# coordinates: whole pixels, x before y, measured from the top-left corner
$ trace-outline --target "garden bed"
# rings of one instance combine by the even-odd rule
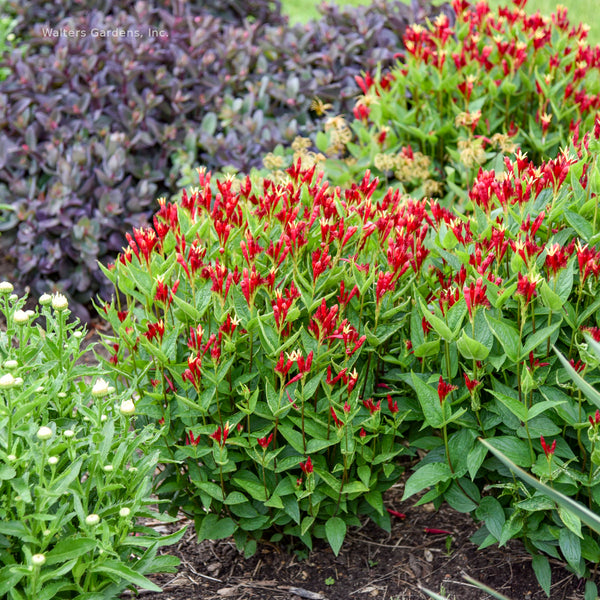
[[[164,550],[179,557],[182,563],[177,573],[153,578],[164,590],[162,600],[215,600],[222,597],[237,600],[362,600],[374,598],[378,600],[414,600],[427,598],[419,589],[421,585],[439,593],[442,587],[450,599],[479,600],[490,597],[461,578],[463,572],[512,599],[543,600],[547,598],[537,583],[531,565],[531,559],[520,542],[512,540],[503,550],[496,547],[479,550],[469,539],[477,527],[468,515],[458,513],[445,505],[436,513],[431,504],[412,508],[412,502],[401,503],[403,483],[388,492],[385,505],[406,513],[406,520],[394,519],[391,534],[368,522],[351,530],[340,554],[336,557],[326,543],[317,540],[314,550],[305,558],[299,558],[283,545],[261,544],[255,556],[244,561],[231,540],[196,542],[193,523],[179,545]],[[553,579],[551,599],[583,600],[585,582],[563,568],[559,561],[552,561]],[[451,545],[448,551],[446,534],[428,534],[425,528],[451,531]],[[146,592],[139,595],[140,600],[157,599],[157,593]],[[122,599],[132,598],[132,594],[123,594]]]

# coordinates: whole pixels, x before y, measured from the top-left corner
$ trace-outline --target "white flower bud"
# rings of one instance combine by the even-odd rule
[[[109,386],[108,389],[108,393],[114,393],[116,390],[117,389],[113,386]]]
[[[137,467],[134,467],[132,466],[128,468],[128,471],[132,472],[136,472],[138,471]]]
[[[15,323],[20,324],[24,324],[28,322],[29,321],[29,317],[25,311],[21,310],[17,310],[14,314],[13,318],[14,318]]]
[[[34,317],[36,314],[34,310],[29,309],[24,312],[28,315],[28,316],[30,319]]]
[[[58,463],[59,459],[57,456],[52,456],[48,458],[48,464],[52,466],[56,465]]]
[[[16,377],[14,381],[14,386],[16,387],[20,387],[23,385],[24,381],[22,377]]]
[[[100,519],[99,515],[93,513],[88,515],[85,519],[85,523],[90,526],[94,526],[98,524],[100,520]]]
[[[5,294],[13,293],[14,287],[11,283],[6,281],[2,281],[1,283],[0,281],[0,293]]]
[[[56,292],[52,297],[51,302],[54,309],[60,312],[68,308],[68,302],[67,298],[63,295]]]
[[[9,296],[9,300],[14,303],[15,302],[19,299],[18,295],[16,294],[12,294]]]
[[[52,530],[47,529],[43,531],[43,535],[46,537],[50,536],[52,532],[50,531]]]
[[[63,392],[58,392],[56,396],[62,399],[63,399],[67,397],[67,393]]]
[[[99,378],[95,383],[92,389],[92,396],[97,397],[102,397],[108,394],[109,390],[109,386],[107,382],[103,379]]]
[[[38,393],[40,393],[44,391],[44,390],[43,386],[38,386],[35,391]]]
[[[100,420],[102,423],[106,422],[107,418],[107,415],[103,414],[102,416],[101,414]]]
[[[49,305],[52,301],[52,299],[51,295],[45,293],[41,295],[39,299],[39,303],[43,306]]]
[[[75,331],[71,334],[77,339],[78,339],[82,338],[83,334],[81,331]]]
[[[122,415],[128,416],[133,415],[135,412],[135,406],[134,402],[130,399],[123,401],[120,406],[120,411]]]
[[[124,507],[120,509],[119,514],[120,516],[124,518],[129,516],[131,512],[129,508],[128,507]]]
[[[52,430],[48,427],[47,426],[43,426],[41,427],[40,427],[36,435],[38,439],[43,440],[47,440],[51,438],[53,434]]]
[[[0,389],[7,389],[12,388],[15,384],[15,379],[12,374],[8,373],[0,377]]]
[[[63,432],[64,437],[69,438],[70,438],[74,437],[75,433],[73,430],[68,429]]]
[[[44,554],[34,554],[31,559],[33,565],[38,567],[44,565],[46,561],[46,558]]]
[[[14,360],[7,360],[4,364],[4,368],[5,368],[9,370],[16,369],[18,366],[18,361]]]
[[[17,460],[17,459],[16,455],[12,454],[10,454],[7,456],[7,460],[10,462],[13,462]]]
[[[112,472],[113,470],[113,465],[109,464],[104,466],[103,469],[106,472]]]

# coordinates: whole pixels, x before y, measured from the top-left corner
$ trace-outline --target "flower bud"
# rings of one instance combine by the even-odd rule
[[[65,392],[58,392],[56,396],[62,399],[63,399],[67,397],[67,393]]]
[[[18,295],[16,294],[12,294],[9,296],[9,300],[14,303],[15,302],[19,299]]]
[[[40,427],[36,435],[38,439],[43,440],[47,440],[51,438],[53,434],[52,430],[48,427],[47,426],[43,426],[41,427]]]
[[[14,314],[13,318],[16,324],[24,324],[28,322],[29,321],[29,317],[25,311],[21,310],[17,310]]]
[[[97,397],[102,397],[108,394],[109,390],[109,386],[107,382],[103,379],[99,378],[95,383],[92,389],[92,396]]]
[[[5,294],[13,293],[14,287],[11,283],[6,281],[2,281],[1,283],[0,281],[0,293]]]
[[[4,368],[11,370],[16,369],[18,366],[18,361],[14,360],[6,360],[4,364]]]
[[[41,295],[39,299],[39,303],[43,306],[49,305],[52,301],[52,297],[49,294],[45,293]]]
[[[56,465],[58,463],[59,459],[57,456],[52,456],[48,458],[48,464],[52,466]]]
[[[36,314],[34,310],[29,309],[25,311],[25,312],[30,319],[34,317]]]
[[[83,334],[81,331],[75,331],[71,334],[77,339],[78,339],[82,338]]]
[[[52,306],[55,310],[60,312],[68,308],[68,300],[63,294],[55,293],[52,297],[51,302]]]
[[[13,462],[17,460],[17,459],[16,455],[12,454],[10,454],[7,456],[7,460],[10,462]]]
[[[44,554],[36,554],[32,556],[31,560],[33,565],[37,567],[44,565],[46,561],[46,558]]]
[[[20,387],[23,385],[24,381],[22,377],[16,377],[14,381],[14,386],[16,387]]]
[[[120,516],[124,518],[129,516],[131,512],[129,508],[128,507],[124,507],[120,509],[119,514]]]
[[[15,379],[12,374],[8,373],[0,377],[0,389],[7,389],[12,388],[15,384]]]
[[[73,430],[68,429],[63,432],[64,437],[69,438],[70,438],[74,437],[75,433]]]
[[[106,472],[112,472],[113,470],[113,465],[109,464],[103,467],[103,470]]]
[[[107,418],[108,418],[107,415],[103,414],[102,416],[101,414],[100,420],[102,423],[106,422]]]
[[[88,515],[85,519],[85,521],[86,525],[93,526],[97,525],[99,523],[100,519],[99,515],[93,513]]]
[[[121,404],[120,409],[119,409],[122,415],[128,416],[133,415],[135,412],[135,406],[134,402],[130,399],[127,400],[124,400]]]

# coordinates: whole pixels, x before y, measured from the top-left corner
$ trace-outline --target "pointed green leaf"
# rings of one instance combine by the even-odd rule
[[[332,517],[326,522],[325,529],[327,539],[335,555],[338,555],[345,537],[347,528],[345,523],[340,517]]]

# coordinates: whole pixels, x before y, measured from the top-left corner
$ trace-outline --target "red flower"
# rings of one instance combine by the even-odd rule
[[[524,297],[526,304],[530,303],[531,299],[537,295],[536,288],[537,284],[539,281],[539,277],[537,276],[530,280],[527,276],[522,276],[520,272],[518,275],[518,284],[516,292],[516,295],[520,295]]]
[[[600,328],[598,327],[583,327],[582,330],[587,332],[594,340],[595,341],[600,343]]]
[[[543,436],[542,434],[540,437],[540,442],[545,454],[547,458],[549,458],[554,454],[556,446],[556,440],[553,441],[551,446],[549,448]]]
[[[466,385],[470,394],[472,395],[474,390],[476,389],[479,384],[480,386],[480,381],[476,380],[475,379],[471,380],[466,373],[463,373]]]
[[[387,512],[393,516],[398,517],[396,518],[404,519],[406,518],[406,514],[387,508]]]
[[[576,363],[574,360],[575,359],[571,359],[570,358],[569,363],[574,370],[578,373],[584,370],[586,366],[587,365],[580,360],[579,359]]]
[[[305,462],[300,462],[299,464],[302,471],[307,475],[313,472],[313,467],[311,457],[309,456],[306,460]]]
[[[359,436],[362,438],[366,437],[366,431],[361,426],[361,429],[359,433]]]
[[[387,397],[388,407],[390,411],[393,415],[400,411],[399,410],[397,401],[393,401],[393,400],[390,394],[388,394]]]
[[[381,405],[381,400],[379,400],[377,404],[374,404],[372,399],[370,398],[367,400],[363,400],[363,404],[369,411],[371,415],[375,414],[376,412],[380,411]]]
[[[600,422],[600,410],[596,410],[594,417],[590,416],[589,415],[589,420],[592,426],[593,427],[597,426]]]
[[[490,303],[487,298],[486,293],[487,286],[483,284],[483,280],[481,277],[477,279],[476,283],[472,283],[468,286],[464,285],[463,291],[469,315],[469,317],[472,317],[472,309],[477,306],[484,306],[486,309],[491,307]]]
[[[449,384],[444,381],[441,375],[440,376],[438,386],[438,395],[440,400],[440,404],[442,404],[449,393],[453,391],[458,389],[458,387],[454,385]]]
[[[200,440],[200,435],[199,433],[197,437],[194,437],[194,436],[191,430],[186,433],[186,445],[188,445],[197,446]]]
[[[260,446],[264,449],[266,449],[270,444],[273,439],[273,433],[271,433],[268,437],[258,438],[257,441]]]
[[[226,423],[222,430],[221,426],[218,426],[216,431],[208,437],[213,439],[222,447],[224,446],[228,437],[230,431],[229,424],[230,423]]]
[[[529,359],[531,370],[545,366],[549,366],[550,364],[551,363],[545,362],[540,362],[539,359],[535,359],[532,352],[529,353]]]

